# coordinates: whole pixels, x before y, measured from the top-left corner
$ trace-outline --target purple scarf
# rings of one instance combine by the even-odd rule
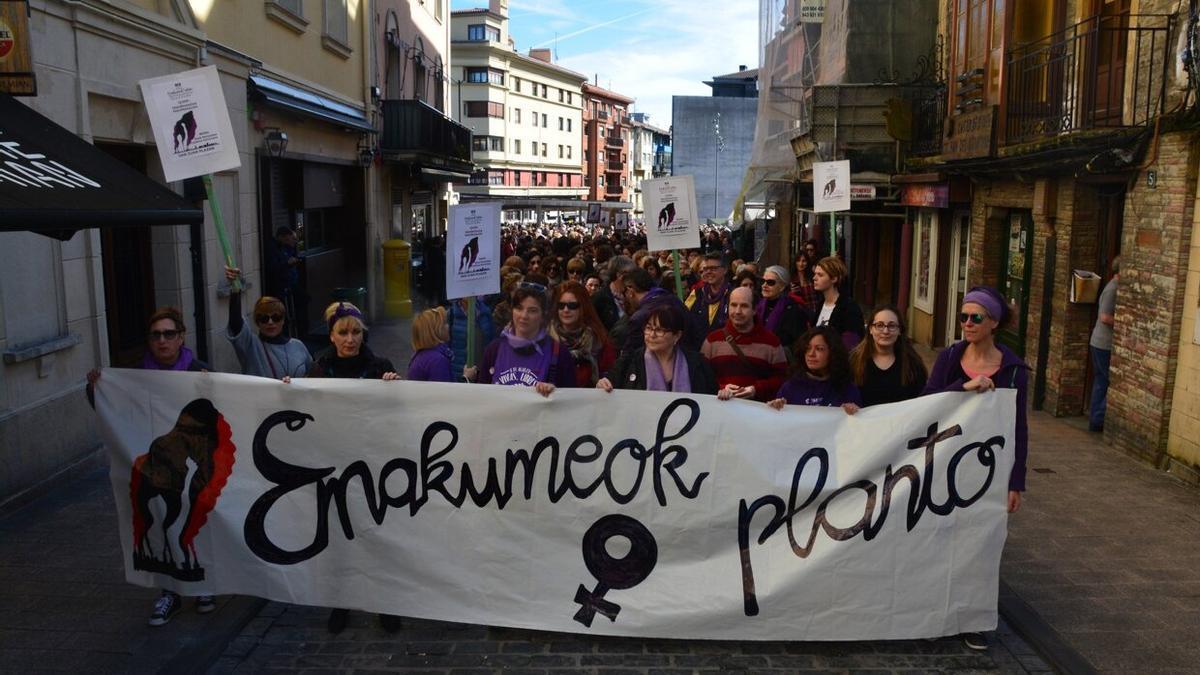
[[[665,375],[657,357],[647,348],[644,352],[644,362],[646,373],[646,391],[667,391],[691,393],[691,386],[686,359],[681,349],[676,348],[675,353],[673,375],[670,390],[666,384]]]
[[[149,370],[160,370],[187,371],[191,365],[194,359],[194,355],[190,349],[185,346],[181,348],[178,358],[174,364],[169,366],[164,366],[154,359],[149,351],[144,352],[141,368]]]
[[[545,339],[547,333],[545,328],[540,329],[537,335],[531,340],[519,337],[512,330],[510,326],[503,329],[501,334],[507,341],[510,347],[514,349],[520,349],[532,347],[539,355],[543,353],[540,345],[541,341]]]
[[[785,308],[792,303],[790,296],[786,294],[782,294],[776,301],[769,315],[766,314],[767,300],[764,298],[759,301],[756,308],[756,317],[759,324],[764,326],[769,332],[776,333],[782,318]]]

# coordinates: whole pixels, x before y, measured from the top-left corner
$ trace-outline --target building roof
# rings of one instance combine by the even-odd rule
[[[635,99],[626,96],[601,87],[597,85],[585,82],[582,88],[585,95],[592,95],[601,98],[606,98],[629,104],[635,102]]]
[[[747,80],[751,79],[756,80],[758,79],[758,68],[743,70],[723,75],[714,76],[712,80]]]
[[[586,81],[587,76],[554,63],[541,60],[521,53],[515,50],[510,51],[504,50],[508,53],[527,64],[533,64],[543,68],[555,70],[572,77],[581,81]]]
[[[670,136],[670,132],[647,122],[639,121],[632,117],[630,117],[629,122],[630,126],[641,128],[643,128],[654,133]]]

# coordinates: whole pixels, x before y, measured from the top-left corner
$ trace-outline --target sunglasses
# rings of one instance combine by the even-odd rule
[[[967,323],[971,323],[975,325],[981,325],[989,316],[983,313],[969,313],[963,312],[958,314],[960,323],[966,324]]]
[[[281,314],[275,313],[273,314],[258,314],[255,318],[257,323],[264,324],[271,322],[276,323],[280,323],[284,320],[284,316]]]
[[[547,289],[544,285],[533,282],[522,281],[518,284],[518,288],[525,289],[533,290],[538,292],[545,293]]]
[[[581,303],[577,301],[561,301],[557,304],[559,310],[577,310],[581,307]]]
[[[167,330],[163,331],[149,331],[147,336],[150,341],[168,340],[173,340],[177,338],[181,335],[182,331],[176,330]]]
[[[774,287],[779,282],[774,279],[762,279],[762,285],[770,287]]]

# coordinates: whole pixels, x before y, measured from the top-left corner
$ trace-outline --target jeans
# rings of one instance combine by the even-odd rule
[[[1093,368],[1093,381],[1091,393],[1091,401],[1089,419],[1089,430],[1098,431],[1103,428],[1107,401],[1107,394],[1109,383],[1109,374],[1111,350],[1104,350],[1089,346]]]

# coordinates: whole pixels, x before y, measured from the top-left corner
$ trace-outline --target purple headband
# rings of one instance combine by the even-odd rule
[[[352,305],[339,302],[337,308],[328,320],[329,329],[332,333],[333,326],[342,318],[347,317],[353,317],[359,320],[360,323],[365,323],[362,313]]]
[[[995,292],[985,287],[974,287],[965,294],[963,300],[963,304],[970,303],[974,303],[983,307],[991,318],[997,321],[1002,321],[1004,312],[1004,306],[1002,302]]]

